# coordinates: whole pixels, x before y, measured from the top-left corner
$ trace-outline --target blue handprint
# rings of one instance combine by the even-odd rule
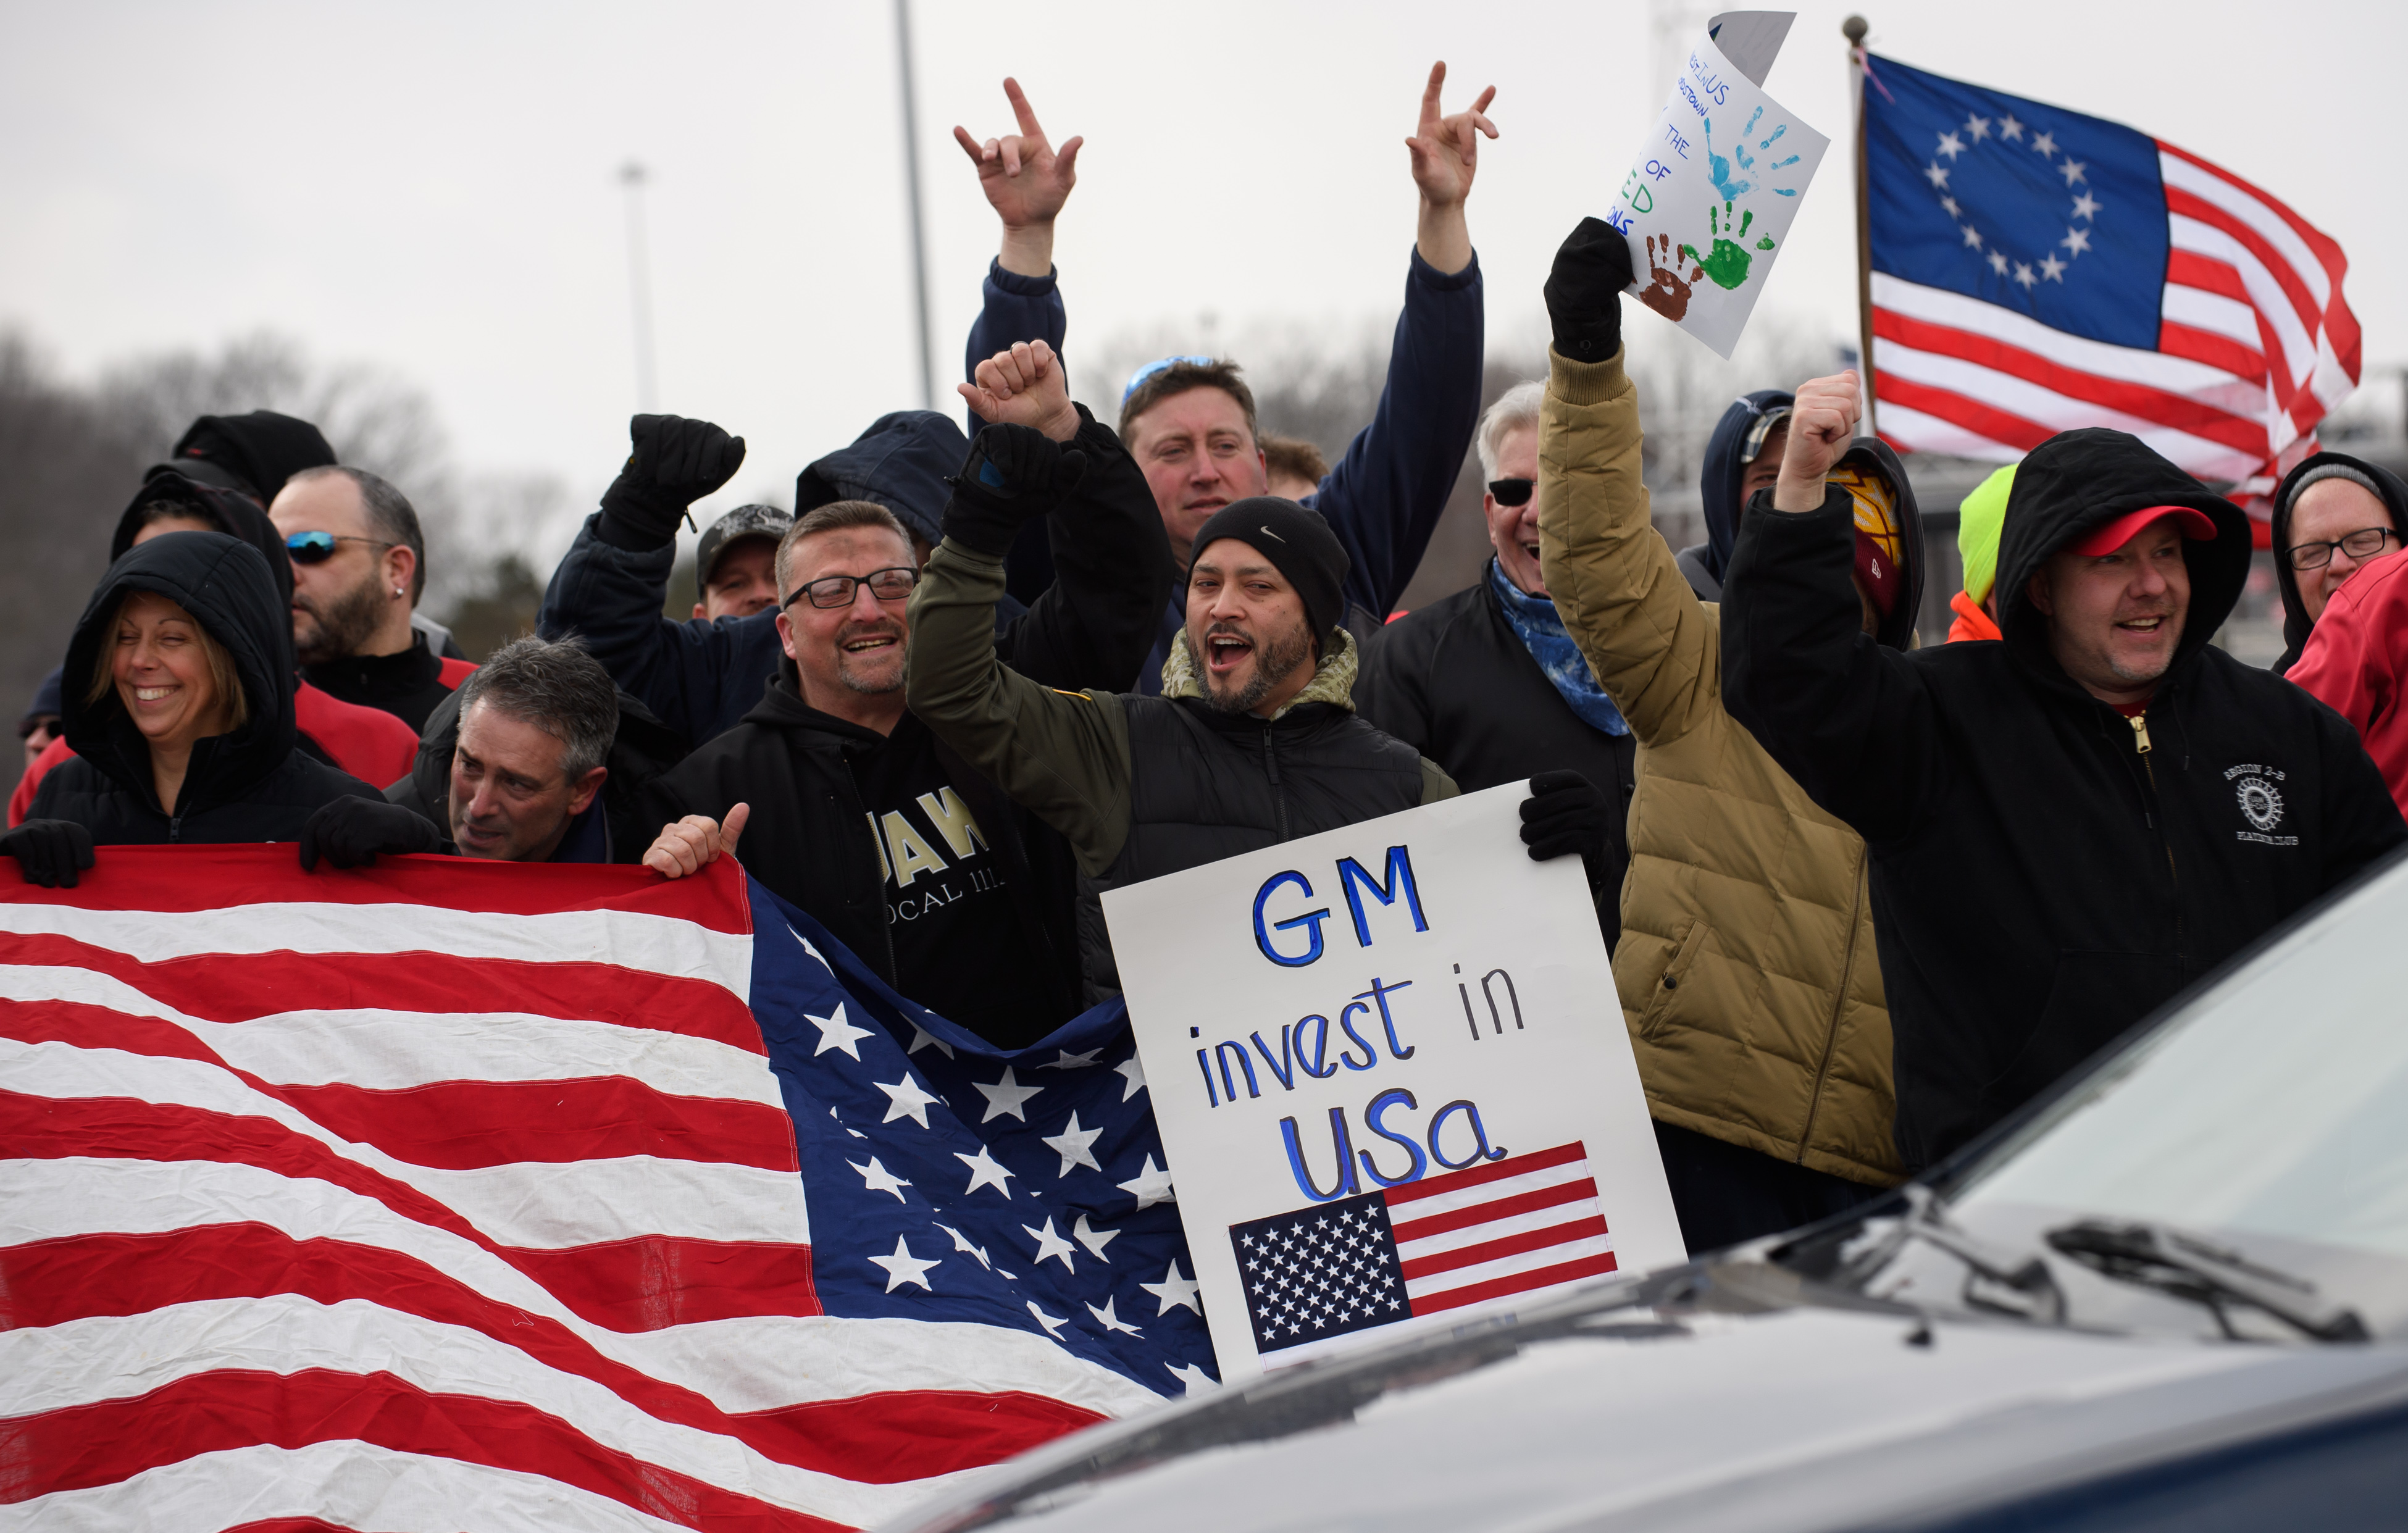
[[[1757,157],[1748,151],[1745,140],[1753,135],[1764,113],[1763,106],[1756,107],[1742,132],[1741,142],[1729,159],[1713,151],[1712,117],[1705,119],[1704,128],[1709,173],[1718,194],[1727,201],[1734,200],[1755,188],[1755,182],[1741,179],[1734,173],[1733,160],[1740,171],[1756,172]],[[1787,125],[1784,122],[1756,146],[1758,154],[1768,150],[1786,135]],[[1793,154],[1763,167],[1766,172],[1782,170],[1799,163],[1800,156]],[[1789,198],[1799,195],[1796,188],[1771,187],[1772,193]]]

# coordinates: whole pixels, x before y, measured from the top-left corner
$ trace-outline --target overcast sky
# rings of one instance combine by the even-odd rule
[[[613,168],[632,155],[652,165],[651,239],[662,408],[713,418],[750,438],[751,458],[720,504],[790,491],[796,468],[916,394],[892,12],[888,4],[6,4],[0,112],[0,325],[21,326],[79,376],[130,354],[275,329],[325,360],[378,362],[428,391],[466,469],[558,473],[588,505],[623,456],[635,392],[623,212]],[[1216,318],[1220,337],[1319,326],[1348,337],[1394,316],[1413,225],[1405,137],[1429,62],[1449,62],[1448,109],[1498,87],[1469,217],[1486,277],[1491,345],[1543,335],[1539,289],[1556,242],[1584,213],[1602,212],[1663,96],[1651,22],[1678,7],[1591,0],[1167,5],[921,2],[914,7],[923,164],[939,381],[953,375],[996,231],[950,126],[989,136],[1010,125],[999,79],[1017,75],[1055,138],[1088,137],[1057,254],[1071,315],[1070,359],[1112,338]],[[2395,179],[2407,7],[2396,4],[1877,3],[1870,7],[1875,50],[1926,68],[2128,122],[2256,180],[2342,243],[2370,370],[2408,365],[2408,206]],[[1852,336],[1855,294],[1843,6],[1803,7],[1768,89],[1835,140],[1758,311]],[[1694,345],[1632,307],[1636,345]]]

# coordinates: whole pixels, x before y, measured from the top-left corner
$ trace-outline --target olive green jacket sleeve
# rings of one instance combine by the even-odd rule
[[[1104,692],[1069,693],[1045,687],[1001,665],[994,649],[994,606],[1006,589],[1003,563],[946,539],[932,552],[910,603],[910,643],[906,680],[908,706],[941,740],[1009,796],[1066,837],[1088,877],[1100,875],[1118,855],[1129,832],[1131,761],[1125,713],[1118,695]]]
[[[1721,714],[1718,609],[1699,600],[1676,565],[1673,552],[1650,521],[1650,498],[1641,478],[1641,436],[1636,391],[1624,370],[1624,351],[1598,364],[1575,364],[1550,349],[1550,375],[1540,418],[1541,559],[1547,588],[1571,637],[1643,746],[1661,746]]]

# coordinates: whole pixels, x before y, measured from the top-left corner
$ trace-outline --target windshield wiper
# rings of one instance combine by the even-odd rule
[[[2030,1321],[2063,1325],[2067,1303],[2044,1259],[2039,1254],[2008,1250],[1964,1229],[1946,1218],[1944,1202],[1926,1186],[1912,1183],[1901,1189],[1909,1210],[1893,1223],[1889,1239],[1842,1266],[1841,1280],[1861,1289],[1909,1239],[1918,1239],[1951,1255],[1965,1266],[1968,1274],[1960,1297],[1968,1307]]]
[[[2326,1342],[2363,1341],[2371,1335],[2360,1314],[2344,1305],[2319,1303],[2314,1282],[2246,1261],[2237,1254],[2154,1223],[2085,1220],[2046,1231],[2043,1238],[2052,1248],[2108,1278],[2146,1287],[2208,1308],[2227,1340],[2243,1340],[2227,1312],[2228,1305],[2241,1303],[2272,1316],[2314,1340]]]

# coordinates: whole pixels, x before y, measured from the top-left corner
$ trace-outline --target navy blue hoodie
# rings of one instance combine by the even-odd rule
[[[1701,511],[1708,535],[1707,541],[1679,550],[1675,562],[1701,601],[1718,601],[1737,536],[1742,500],[1741,490],[1750,460],[1743,456],[1750,437],[1770,410],[1787,411],[1794,404],[1793,394],[1770,388],[1742,396],[1727,407],[1711,435],[1700,466]]]

